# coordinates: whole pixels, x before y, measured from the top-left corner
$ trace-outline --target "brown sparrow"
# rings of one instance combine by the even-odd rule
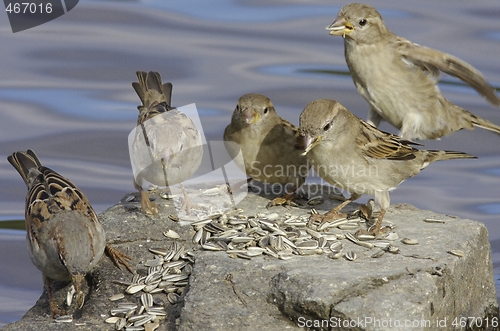
[[[441,93],[437,85],[440,71],[460,79],[472,87],[494,105],[500,106],[500,99],[495,93],[495,89],[489,85],[479,71],[467,63],[449,54],[413,43],[392,33],[385,25],[380,14],[372,6],[356,3],[343,6],[334,22],[327,29],[330,35],[343,37],[344,41],[346,62],[358,91],[370,105],[370,109],[367,122],[377,127],[382,119],[388,122],[400,130],[400,135],[405,139],[436,139],[462,129],[472,129],[477,126],[500,134],[500,127],[465,110],[446,99]]]
[[[190,118],[175,108],[171,107],[172,83],[162,84],[161,77],[158,72],[137,72],[138,83],[133,81],[132,85],[142,103],[138,108],[139,112],[137,126],[131,135],[130,156],[134,172],[134,185],[141,195],[141,206],[144,213],[151,214],[158,214],[158,207],[149,198],[148,193],[142,188],[148,184],[164,187],[179,184],[184,194],[184,204],[188,213],[191,205],[185,190],[181,183],[193,175],[200,166],[203,154],[201,134]]]
[[[419,150],[411,146],[416,144],[391,134],[381,131],[352,114],[342,105],[335,100],[319,99],[307,105],[300,116],[300,129],[304,135],[305,152],[314,169],[320,177],[336,187],[350,191],[351,197],[324,215],[311,215],[311,221],[329,221],[338,217],[341,209],[349,203],[357,199],[363,194],[370,194],[375,196],[375,202],[380,206],[381,211],[376,223],[368,233],[376,235],[381,232],[381,224],[385,213],[390,204],[389,191],[393,190],[406,179],[415,176],[432,162],[443,160],[475,157],[461,152],[430,150]]]
[[[294,196],[294,192],[303,184],[307,176],[310,166],[307,162],[307,158],[301,155],[302,151],[297,145],[302,143],[302,139],[299,135],[297,127],[278,116],[270,99],[260,94],[246,94],[240,98],[233,113],[231,122],[226,128],[224,134],[224,140],[227,151],[241,170],[253,179],[264,183],[284,185],[285,191],[284,196],[273,200],[268,206],[290,203]],[[242,159],[236,157],[241,149]]]
[[[82,286],[86,275],[95,268],[105,251],[109,254],[117,266],[124,264],[130,271],[130,267],[126,261],[129,257],[106,245],[106,237],[102,226],[90,203],[80,189],[70,181],[49,168],[42,166],[36,154],[31,150],[15,152],[7,158],[21,176],[28,187],[28,193],[26,198],[25,217],[29,252],[32,262],[42,273],[45,287],[49,297],[51,316],[65,314],[52,299],[51,281],[71,281],[75,290],[78,309],[83,306],[85,298]]]

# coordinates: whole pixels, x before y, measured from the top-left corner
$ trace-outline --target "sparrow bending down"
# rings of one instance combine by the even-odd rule
[[[377,235],[385,231],[381,226],[384,215],[390,204],[389,191],[393,190],[406,179],[415,176],[432,162],[443,160],[476,157],[460,152],[433,150],[419,150],[411,146],[416,144],[389,133],[381,131],[352,114],[342,105],[335,100],[319,99],[307,105],[300,116],[300,129],[304,135],[305,152],[314,169],[320,177],[336,187],[350,191],[351,197],[324,215],[312,215],[310,221],[314,222],[318,220],[322,222],[334,220],[339,216],[339,211],[347,204],[357,199],[363,194],[370,194],[375,196],[375,201],[381,208],[380,214],[375,224],[368,233]]]
[[[278,116],[270,99],[260,94],[246,94],[239,99],[232,116],[231,122],[224,131],[224,140],[226,149],[240,169],[253,179],[265,183],[283,185],[285,190],[284,195],[271,201],[268,206],[288,204],[294,199],[296,190],[304,183],[310,167],[305,156],[301,156],[302,150],[296,146],[302,143],[302,139],[299,135],[297,127]],[[241,149],[243,164],[237,162],[242,159],[236,158]]]
[[[34,265],[42,272],[45,288],[49,297],[51,316],[65,314],[52,299],[51,281],[71,281],[75,289],[78,309],[84,305],[85,297],[82,286],[86,275],[94,269],[106,251],[116,265],[123,264],[132,272],[126,260],[131,258],[111,247],[106,245],[106,236],[100,221],[86,197],[77,186],[67,179],[54,171],[42,165],[35,153],[31,150],[16,152],[8,156],[8,160],[22,177],[28,188],[28,193],[26,198],[25,217],[29,255]]]
[[[403,139],[436,139],[462,129],[472,129],[477,126],[500,134],[500,127],[465,110],[446,99],[441,93],[437,85],[440,71],[460,79],[472,87],[493,105],[500,106],[500,99],[495,93],[495,88],[489,85],[479,71],[467,63],[449,54],[413,43],[392,33],[385,25],[380,14],[372,6],[356,3],[343,6],[334,22],[326,28],[331,36],[343,36],[344,40],[346,62],[358,91],[370,105],[367,122],[377,127],[382,119],[399,129]]]
[[[158,214],[158,207],[149,198],[148,193],[142,188],[143,184],[148,183],[164,187],[179,184],[184,194],[184,206],[189,214],[192,206],[182,183],[194,174],[201,164],[203,153],[201,135],[190,118],[175,108],[171,107],[172,84],[170,82],[162,84],[160,73],[152,72],[147,73],[140,70],[137,74],[138,82],[133,82],[132,85],[143,105],[138,106],[139,114],[134,139],[130,147],[130,155],[133,166],[142,170],[134,177],[134,185],[141,195],[141,206],[144,213],[149,214]]]

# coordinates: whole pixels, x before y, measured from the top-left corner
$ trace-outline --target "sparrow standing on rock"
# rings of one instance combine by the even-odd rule
[[[141,206],[144,213],[154,215],[158,213],[158,207],[150,200],[147,192],[142,189],[143,181],[159,186],[171,186],[179,183],[184,195],[184,205],[189,215],[191,204],[184,187],[181,183],[193,175],[200,166],[203,155],[201,135],[190,118],[171,106],[172,83],[168,82],[162,85],[161,76],[156,72],[144,72],[138,71],[137,76],[139,82],[133,82],[132,85],[142,103],[138,108],[139,112],[135,136],[130,148],[130,155],[133,166],[141,170],[134,179],[134,185],[141,195]]]
[[[480,72],[467,63],[451,55],[413,43],[392,33],[385,25],[380,14],[371,6],[357,3],[353,3],[343,7],[334,21],[327,29],[330,35],[343,37],[344,41],[346,61],[358,91],[370,105],[370,109],[367,122],[377,127],[382,118],[400,130],[400,135],[405,139],[436,139],[462,129],[472,129],[477,126],[500,134],[500,127],[465,110],[447,100],[441,93],[437,85],[440,71],[460,79],[471,86],[493,105],[500,106],[500,99],[495,93],[495,89],[488,84]]]
[[[25,217],[29,252],[32,262],[42,273],[45,287],[49,297],[51,316],[65,314],[52,299],[51,281],[71,281],[75,289],[77,306],[81,309],[85,300],[85,295],[81,289],[86,275],[94,269],[106,250],[116,265],[123,264],[131,271],[130,267],[125,259],[131,258],[106,245],[106,237],[102,226],[90,203],[80,189],[70,181],[49,168],[42,166],[36,154],[30,149],[25,152],[16,152],[7,158],[24,180],[28,188],[28,193],[26,198]]]
[[[231,157],[235,158],[241,150],[244,164],[239,164],[237,157],[235,160],[240,169],[253,179],[264,183],[284,185],[285,191],[284,196],[274,199],[268,206],[280,205],[290,203],[295,196],[294,192],[304,183],[310,167],[305,156],[301,155],[302,151],[297,145],[302,143],[302,139],[299,135],[297,127],[278,116],[270,99],[260,94],[246,94],[239,99],[230,124],[225,128],[224,139],[226,148]]]
[[[310,221],[328,222],[339,217],[339,211],[350,202],[356,200],[363,194],[370,194],[375,196],[375,200],[381,209],[380,214],[375,224],[367,233],[377,235],[385,231],[381,226],[384,215],[390,204],[389,191],[393,190],[406,179],[416,175],[432,162],[443,160],[475,157],[461,152],[430,150],[419,150],[410,146],[416,144],[399,137],[379,130],[351,113],[342,105],[335,100],[319,99],[307,105],[300,116],[300,129],[304,135],[305,152],[313,167],[320,177],[336,187],[347,190],[351,193],[351,197],[324,215],[312,215]]]

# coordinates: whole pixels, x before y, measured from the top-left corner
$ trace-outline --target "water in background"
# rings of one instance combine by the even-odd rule
[[[333,0],[299,1],[274,1],[198,0],[172,1],[153,0],[149,1],[83,1],[69,13],[47,24],[15,34],[11,33],[6,14],[0,14],[0,35],[2,42],[0,69],[0,220],[22,219],[26,189],[19,176],[6,160],[7,155],[17,150],[34,149],[45,164],[71,179],[84,191],[98,212],[104,211],[133,189],[126,137],[135,125],[138,99],[130,85],[137,70],[160,72],[165,79],[174,82],[173,103],[177,106],[197,103],[207,140],[220,140],[238,98],[245,93],[262,93],[271,98],[281,116],[296,124],[301,111],[307,103],[318,98],[337,99],[358,116],[365,118],[369,106],[357,93],[347,72],[341,38],[329,36],[324,28],[333,21],[339,9],[347,3]],[[433,164],[418,176],[407,181],[391,194],[392,203],[408,202],[421,208],[481,221],[488,226],[496,272],[500,273],[500,199],[498,189],[500,181],[500,137],[483,129],[457,133],[440,141],[425,142],[426,148],[460,150],[478,156],[478,160],[449,161]],[[467,61],[484,73],[490,83],[500,87],[500,27],[498,23],[500,4],[497,0],[466,2],[425,0],[417,2],[380,0],[369,2],[380,10],[390,30],[415,42],[451,53]],[[0,325],[19,319],[34,303],[42,291],[41,275],[28,258],[24,233],[18,230],[1,230],[0,235]],[[478,115],[500,125],[500,110],[489,105],[470,88],[444,83],[441,88],[449,99]],[[382,129],[396,132],[386,124]]]

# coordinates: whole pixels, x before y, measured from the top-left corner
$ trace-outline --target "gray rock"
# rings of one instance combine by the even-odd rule
[[[305,256],[293,255],[288,261],[265,255],[244,259],[219,251],[205,251],[197,244],[191,243],[195,230],[184,222],[176,222],[167,216],[176,214],[172,200],[164,200],[153,194],[162,207],[160,215],[153,217],[142,215],[138,198],[131,202],[123,201],[100,215],[107,232],[108,242],[133,258],[133,267],[140,273],[147,274],[144,262],[154,257],[149,247],[168,247],[173,240],[165,237],[162,233],[170,228],[180,234],[179,244],[197,253],[189,284],[177,305],[169,304],[164,293],[154,295],[156,304],[165,303],[168,314],[156,330],[297,330],[301,329],[330,330],[407,330],[412,322],[412,330],[425,330],[442,329],[453,329],[453,322],[460,324],[460,317],[483,318],[483,329],[493,330],[492,321],[498,322],[498,312],[487,231],[484,225],[477,222],[421,210],[406,204],[392,206],[386,215],[386,223],[391,223],[398,238],[389,242],[399,249],[394,254],[376,247],[369,249],[342,238],[343,252],[354,251],[358,257],[352,262],[344,258],[332,259],[327,253]],[[68,310],[75,315],[72,323],[56,323],[50,318],[46,293],[20,321],[5,326],[3,330],[74,330],[77,323],[79,330],[114,330],[114,326],[103,322],[117,303],[107,299],[115,293],[123,293],[126,287],[119,282],[131,282],[132,275],[125,270],[119,270],[105,257],[91,278],[92,289],[81,311]],[[309,213],[309,206],[265,209],[269,195],[249,194],[238,206],[242,215],[271,214],[304,216]],[[326,201],[315,207],[322,212],[339,203],[327,198],[331,192],[322,191]],[[56,301],[62,306],[68,288],[67,284],[61,284],[55,294]],[[138,302],[140,293],[127,296],[119,302]],[[407,245],[400,241],[404,238],[416,239],[419,244]],[[442,219],[444,223],[423,222],[426,218]],[[346,209],[351,211],[360,207],[352,203]],[[367,241],[372,243],[389,240],[383,239]],[[339,234],[356,230],[338,230]],[[381,257],[371,257],[376,253]]]

